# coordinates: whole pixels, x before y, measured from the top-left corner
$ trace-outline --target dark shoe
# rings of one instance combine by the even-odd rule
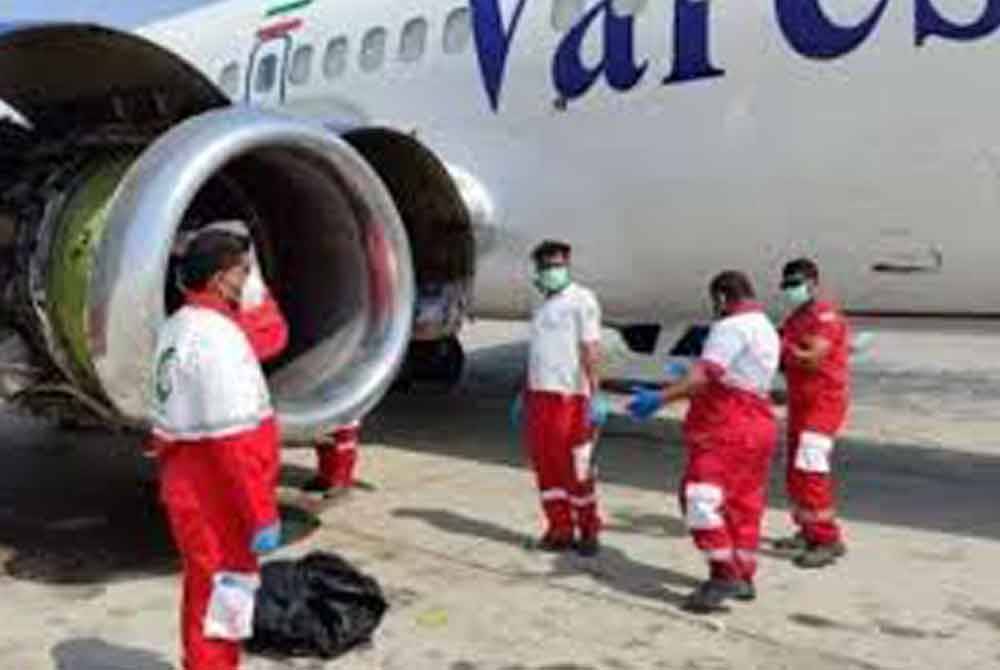
[[[535,548],[540,551],[552,553],[559,553],[567,551],[573,548],[573,542],[571,538],[567,537],[563,537],[551,534],[546,534],[535,543]]]
[[[747,602],[756,600],[757,595],[754,583],[748,580],[742,580],[735,583],[736,587],[736,591],[732,597],[737,600]]]
[[[727,599],[736,598],[742,594],[747,594],[746,586],[747,582],[711,579],[701,584],[693,593],[688,596],[682,608],[695,614],[704,614],[728,610],[722,605]]]
[[[800,554],[794,559],[794,563],[799,567],[807,569],[816,569],[826,567],[835,563],[837,559],[846,553],[846,546],[840,542],[835,543],[812,545]]]
[[[584,557],[593,557],[598,555],[600,551],[600,544],[597,537],[582,537],[576,546],[577,552]]]
[[[772,545],[774,549],[779,551],[796,552],[803,551],[808,548],[808,543],[804,535],[798,531],[795,535],[775,540]]]
[[[301,486],[303,491],[311,493],[325,493],[332,488],[331,484],[324,478],[319,476],[315,476]]]

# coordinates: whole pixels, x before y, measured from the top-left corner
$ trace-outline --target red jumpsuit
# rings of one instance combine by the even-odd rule
[[[809,543],[819,545],[839,542],[843,538],[835,517],[835,483],[832,476],[830,459],[835,438],[844,426],[849,402],[849,327],[837,306],[830,301],[815,301],[800,308],[788,317],[782,327],[782,363],[788,385],[788,417],[786,486],[792,505],[792,517]],[[802,347],[806,338],[818,337],[830,342],[831,348],[816,370],[810,370],[801,364],[792,353],[793,347]]]
[[[699,364],[709,378],[708,386],[693,396],[683,427],[687,461],[680,491],[681,506],[695,543],[709,562],[712,579],[752,581],[757,567],[756,554],[759,543],[761,519],[766,505],[769,465],[777,440],[777,429],[768,395],[779,361],[779,338],[767,318],[756,304],[746,302],[714,325]]]
[[[239,641],[206,638],[202,629],[213,586],[213,576],[220,571],[255,573],[259,566],[249,547],[255,532],[278,521],[274,482],[279,440],[277,426],[257,355],[275,351],[284,337],[284,324],[258,328],[244,331],[238,314],[224,301],[206,294],[194,293],[187,295],[187,304],[165,323],[158,337],[156,366],[153,439],[160,457],[160,485],[162,498],[182,560],[184,576],[181,622],[185,670],[237,670],[239,663]]]
[[[524,438],[529,456],[534,467],[543,508],[548,524],[546,536],[554,541],[565,542],[572,540],[576,531],[584,539],[596,539],[601,528],[594,470],[591,466],[594,432],[589,419],[590,401],[592,390],[584,372],[581,357],[581,345],[600,342],[601,317],[598,303],[592,292],[576,284],[572,284],[561,292],[547,298],[535,314],[532,325],[527,388],[524,397]]]
[[[331,432],[328,440],[318,442],[315,446],[318,462],[318,476],[326,486],[337,488],[349,488],[354,485],[358,456],[358,451],[360,428],[360,421],[356,421],[349,424],[339,426]]]

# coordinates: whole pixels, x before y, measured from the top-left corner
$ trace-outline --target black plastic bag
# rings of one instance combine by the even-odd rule
[[[340,557],[330,553],[315,552],[298,561],[276,561],[263,565],[261,572],[261,586],[257,595],[254,622],[254,636],[244,646],[251,653],[268,656],[333,658],[369,641],[389,606],[377,581],[360,572]]]

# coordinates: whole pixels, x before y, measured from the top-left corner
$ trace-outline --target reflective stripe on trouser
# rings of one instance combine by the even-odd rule
[[[587,413],[588,401],[587,397],[528,391],[525,395],[524,416],[524,437],[528,453],[534,468],[548,527],[548,533],[555,537],[568,539],[573,536],[575,527],[583,536],[597,536],[601,526],[593,467],[582,467],[582,458],[591,438],[591,431],[587,425]]]
[[[841,540],[842,532],[836,520],[835,483],[832,473],[831,459],[833,444],[832,438],[819,433],[802,429],[799,423],[793,419],[789,423],[787,442],[786,487],[791,503],[793,520],[800,528],[807,541],[814,544],[831,544]]]
[[[358,449],[360,429],[360,423],[355,423],[335,429],[327,441],[319,442],[315,445],[317,455],[319,476],[330,486],[339,487],[349,487],[354,484],[358,457]]]
[[[769,466],[776,439],[776,429],[773,420],[762,418],[740,432],[707,436],[697,444],[688,444],[687,464],[680,492],[681,506],[695,544],[705,555],[711,567],[712,577],[727,579],[753,579],[757,569],[756,552],[759,545],[762,516],[766,506]]]
[[[166,460],[161,476],[163,498],[175,543],[181,556],[183,568],[183,591],[181,613],[181,628],[184,670],[238,670],[241,647],[238,642],[205,638],[203,630],[205,617],[213,586],[213,575],[220,571],[257,572],[257,560],[249,551],[248,545],[251,532],[232,511],[230,502],[224,494],[226,479],[202,470],[191,459],[173,457]],[[212,447],[189,446],[181,449],[208,449]],[[221,491],[218,495],[205,494],[213,489]]]

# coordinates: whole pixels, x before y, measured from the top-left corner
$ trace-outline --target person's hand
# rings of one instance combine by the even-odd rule
[[[518,393],[512,403],[509,410],[509,417],[511,425],[515,430],[520,429],[523,417],[523,393]]]
[[[637,420],[643,421],[648,419],[656,413],[664,404],[662,391],[656,390],[652,390],[641,388],[635,388],[633,396],[627,406],[627,410],[632,417]]]
[[[281,525],[279,520],[272,524],[262,528],[255,533],[251,541],[250,549],[252,553],[259,555],[270,553],[279,548],[281,539]]]
[[[611,405],[609,399],[604,394],[598,393],[591,398],[589,406],[589,419],[591,426],[600,428],[606,424],[611,411]]]

